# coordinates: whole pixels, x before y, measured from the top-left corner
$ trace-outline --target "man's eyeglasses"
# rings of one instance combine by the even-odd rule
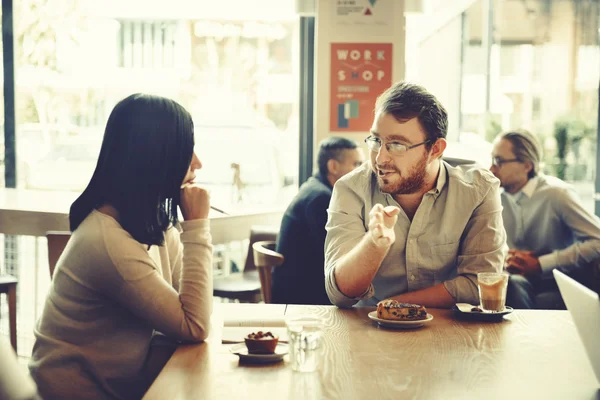
[[[501,167],[502,165],[506,163],[517,162],[521,162],[521,160],[517,158],[509,159],[503,159],[499,157],[493,157],[492,160],[492,165],[497,167]]]
[[[431,142],[431,140],[427,140],[413,145],[406,145],[399,142],[393,142],[395,141],[385,143],[386,149],[391,155],[400,155],[411,149]],[[382,142],[380,138],[373,136],[368,136],[364,141],[367,145],[370,151],[375,152],[379,152],[382,146]]]

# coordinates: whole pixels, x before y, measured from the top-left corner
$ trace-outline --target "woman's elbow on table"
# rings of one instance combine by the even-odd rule
[[[185,327],[183,327],[181,334],[182,337],[180,339],[187,342],[201,342],[206,340],[210,332],[210,321],[208,320],[204,322],[196,321],[191,321],[187,320],[189,321],[185,321]]]
[[[203,325],[198,325],[193,329],[192,334],[192,340],[200,342],[206,340],[210,332],[210,323],[207,323]]]

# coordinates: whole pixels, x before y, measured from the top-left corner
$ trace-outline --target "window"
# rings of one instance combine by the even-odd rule
[[[533,98],[532,103],[532,119],[535,120],[539,120],[539,119],[541,115],[541,98],[537,96]]]
[[[108,115],[118,100],[136,92],[146,92],[171,98],[179,102],[191,113],[197,130],[197,148],[205,167],[196,176],[214,187],[214,201],[230,211],[286,207],[297,189],[298,175],[299,25],[293,0],[260,0],[251,4],[244,0],[216,1],[208,11],[202,4],[189,0],[175,6],[162,2],[148,2],[142,14],[135,4],[109,4],[86,7],[73,3],[65,4],[58,22],[42,8],[28,4],[33,0],[24,0],[23,7],[29,18],[15,20],[15,29],[18,33],[16,69],[24,84],[17,89],[17,143],[24,126],[32,126],[43,139],[44,153],[32,160],[26,149],[17,148],[18,186],[32,189],[82,191],[89,180],[79,174],[77,179],[39,178],[45,170],[41,162],[49,162],[66,131],[81,146],[96,146],[87,153],[97,154]],[[35,33],[44,30],[49,47],[38,46]],[[234,190],[233,179],[241,179],[242,184]],[[269,146],[261,143],[269,136]],[[227,146],[229,151],[213,151]],[[77,161],[66,158],[66,165]],[[241,193],[236,197],[232,192],[239,189]],[[47,48],[60,49],[55,53]]]
[[[197,174],[197,179],[211,191],[211,203],[233,214],[284,210],[297,190],[299,138],[299,25],[293,0],[220,0],[207,3],[188,0],[173,3],[153,1],[133,2],[55,2],[47,0],[23,0],[15,3],[15,66],[18,78],[16,92],[16,134],[17,182],[19,187],[35,190],[70,192],[66,197],[80,193],[92,177],[109,113],[117,102],[132,93],[143,92],[165,96],[178,101],[193,115],[197,150],[204,166]],[[40,268],[46,258],[46,239],[0,235],[0,270],[19,276],[19,290],[28,296],[19,296],[19,330],[26,333],[19,341],[19,354],[31,354],[33,328],[50,281],[46,269]],[[4,182],[2,134],[0,140],[0,185]],[[7,334],[8,330],[3,317],[0,332]],[[241,262],[241,251],[229,257]]]
[[[600,2],[593,0],[566,1],[562,0],[514,0],[492,1],[479,0],[463,6],[449,2],[443,6],[425,7],[426,13],[407,16],[407,64],[408,78],[422,84],[442,101],[449,113],[449,145],[447,154],[471,159],[475,157],[484,165],[489,165],[491,142],[498,133],[511,129],[526,128],[539,138],[544,148],[544,172],[571,182],[579,193],[589,210],[593,210],[593,182],[596,164],[596,138],[598,115],[598,83],[600,79],[600,53],[599,40]],[[568,125],[567,157],[563,161],[558,159],[559,150],[554,135],[555,129],[562,124]],[[566,170],[558,166],[562,163],[568,164]],[[437,1],[424,1],[431,4]]]
[[[176,39],[177,21],[154,21],[132,20],[119,20],[120,28],[117,40],[118,66],[128,68],[172,68],[175,62],[174,53]]]

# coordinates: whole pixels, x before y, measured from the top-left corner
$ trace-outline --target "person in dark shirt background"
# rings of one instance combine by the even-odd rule
[[[284,255],[285,259],[284,264],[273,269],[272,303],[284,304],[331,304],[325,291],[324,278],[324,245],[326,234],[327,210],[331,198],[333,186],[337,180],[363,163],[364,159],[363,153],[354,141],[340,137],[329,137],[320,143],[318,155],[318,171],[301,186],[298,193],[287,209],[283,217],[277,243],[276,251]]]

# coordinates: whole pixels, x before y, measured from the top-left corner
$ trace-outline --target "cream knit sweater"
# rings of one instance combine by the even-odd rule
[[[128,399],[140,397],[147,388],[141,386],[141,373],[154,331],[159,331],[174,339],[184,341],[202,341],[207,337],[212,306],[212,247],[208,220],[183,221],[181,225],[182,233],[172,227],[166,232],[164,245],[148,247],[132,238],[113,218],[94,210],[74,232],[57,265],[41,318],[35,331],[36,340],[29,368],[43,399],[113,398]]]

